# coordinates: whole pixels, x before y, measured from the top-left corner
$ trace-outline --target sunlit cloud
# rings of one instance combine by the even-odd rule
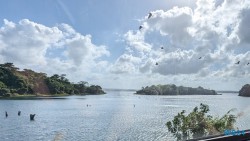
[[[4,24],[0,29],[0,53],[1,63],[8,62],[12,62],[19,67],[24,68],[28,68],[33,69],[39,71],[43,71],[50,74],[61,72],[67,74],[71,78],[78,78],[77,81],[82,79],[90,73],[96,71],[96,64],[98,64],[98,67],[106,67],[106,62],[97,59],[104,56],[109,56],[110,52],[106,48],[106,46],[102,45],[99,46],[92,43],[90,35],[83,35],[76,32],[73,28],[66,24],[62,24],[57,26],[52,27],[48,27],[41,24],[36,23],[27,19],[23,19],[17,23],[12,22],[5,19]]]

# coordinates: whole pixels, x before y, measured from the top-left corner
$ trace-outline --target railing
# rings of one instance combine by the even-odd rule
[[[188,141],[250,141],[250,130],[245,130],[245,134],[243,135],[228,135],[220,134],[222,135],[209,136],[195,139],[187,140]]]

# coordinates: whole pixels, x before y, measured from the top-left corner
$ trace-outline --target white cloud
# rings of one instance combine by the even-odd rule
[[[61,38],[64,37],[62,33],[59,29],[55,27],[51,28],[43,26],[43,25],[32,22],[26,19],[21,20],[20,22],[16,24],[5,19],[4,21],[4,25],[1,27],[0,32],[0,39],[2,44],[2,48],[0,54],[4,59],[4,61],[7,61],[31,64],[33,65],[36,64],[45,64],[46,62],[45,58],[46,50],[49,48]]]
[[[121,56],[120,56],[115,63],[111,68],[111,72],[118,74],[125,73],[136,73],[134,72],[138,69],[137,68],[136,66],[141,62],[141,58],[132,56],[132,55],[125,54]]]
[[[155,76],[159,74],[165,78],[175,78],[184,81],[187,77],[191,80],[201,80],[208,79],[213,83],[215,79],[218,81],[224,81],[235,80],[235,83],[239,83],[241,84],[246,82],[245,78],[250,76],[250,65],[246,65],[250,60],[250,33],[249,19],[250,15],[250,1],[246,1],[238,0],[234,1],[230,0],[223,0],[219,1],[213,0],[198,0],[196,3],[196,8],[193,10],[187,7],[180,8],[176,7],[166,11],[161,10],[151,11],[153,15],[149,20],[146,15],[141,21],[143,28],[141,31],[128,31],[125,35],[125,40],[128,46],[128,51],[123,54],[126,55],[131,55],[134,57],[138,57],[141,59],[139,64],[131,63],[119,63],[120,68],[126,67],[131,69],[134,73],[141,74],[141,73],[148,74]],[[142,51],[145,47],[147,44],[151,50]],[[159,49],[159,44],[163,45],[165,49]],[[239,65],[235,64],[237,61],[241,61]],[[153,38],[159,36],[158,41]],[[223,78],[227,76],[227,80]],[[157,61],[158,65],[155,65]],[[230,85],[232,86],[232,81]]]
[[[240,12],[241,20],[239,24],[239,26],[238,35],[241,42],[241,43],[245,43],[249,44],[250,42],[250,33],[249,35],[250,29],[250,24],[249,26],[250,18],[250,8],[248,9],[246,9],[242,10],[241,14]]]
[[[152,18],[151,18],[144,22],[146,22],[148,26],[148,30],[157,30],[163,35],[167,35],[170,39],[172,44],[175,44],[186,43],[191,37],[188,32],[188,27],[192,25],[192,14],[193,16],[192,10],[191,8],[185,7],[181,8],[175,7],[174,8],[169,10],[165,12],[162,10],[158,10],[151,13],[153,14]]]
[[[100,57],[104,55],[109,55],[109,52],[107,51],[105,46],[98,46],[94,45],[91,41],[91,36],[89,35],[83,36],[79,34],[78,34],[73,38],[68,40],[65,45],[68,46],[68,50],[64,53],[68,56],[68,58],[74,59],[73,60],[76,66],[82,64],[82,61],[87,61],[90,59],[95,59]]]
[[[142,52],[149,52],[151,49],[151,45],[147,43],[144,42],[144,37],[143,33],[139,31],[135,32],[131,31],[128,31],[124,36],[124,37],[126,40],[129,47],[131,47],[137,51]]]
[[[82,80],[88,76],[90,72],[96,73],[99,69],[92,69],[98,66],[102,69],[109,65],[104,61],[97,60],[103,56],[107,56],[110,54],[105,45],[101,45],[99,46],[92,43],[91,36],[89,35],[83,35],[77,32],[70,26],[66,24],[62,24],[52,27],[48,27],[44,25],[33,22],[27,19],[23,19],[17,23],[14,23],[5,19],[4,24],[0,29],[0,53],[1,63],[8,62],[12,62],[19,67],[24,68],[29,68],[33,69],[37,71],[42,71],[50,74],[57,73],[64,73],[74,80],[78,81]]]

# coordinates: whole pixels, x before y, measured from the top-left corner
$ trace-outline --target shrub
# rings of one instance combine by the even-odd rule
[[[7,88],[0,88],[0,96],[3,96],[7,94],[8,93],[10,93],[10,90]]]
[[[209,106],[201,103],[199,109],[197,108],[199,107],[195,107],[192,112],[187,115],[185,115],[185,110],[184,110],[176,115],[172,121],[168,121],[166,124],[168,131],[170,131],[178,141],[183,140],[185,140],[199,137],[208,135],[212,135],[222,133],[227,129],[234,129],[234,124],[236,121],[236,116],[229,113],[233,110],[229,110],[225,115],[220,118],[211,116],[212,115],[207,115],[207,114],[209,110]]]

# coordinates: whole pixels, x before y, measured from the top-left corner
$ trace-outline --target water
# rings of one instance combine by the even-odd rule
[[[172,119],[176,114],[184,109],[190,111],[196,106],[198,106],[201,102],[209,105],[211,110],[210,113],[215,116],[219,116],[226,112],[232,108],[237,108],[236,113],[241,112],[244,114],[237,121],[236,125],[240,130],[250,128],[250,124],[248,121],[250,114],[248,114],[250,110],[249,104],[250,98],[236,96],[238,94],[226,94],[215,96],[194,96],[152,96],[134,95],[133,92],[109,92],[105,95],[73,96],[56,99],[32,100],[0,100],[0,128],[0,140],[7,141],[24,141],[33,141],[38,140],[51,141],[55,140],[74,141],[80,140],[89,141],[119,141],[131,140],[148,141],[157,140],[161,141],[166,140],[170,141],[173,140],[170,133],[168,133],[165,124],[167,121]],[[36,114],[35,121],[29,121],[29,115],[34,113]],[[22,111],[21,116],[17,116],[18,109]],[[5,111],[8,111],[9,116],[5,119]],[[87,103],[92,106],[87,107]]]

